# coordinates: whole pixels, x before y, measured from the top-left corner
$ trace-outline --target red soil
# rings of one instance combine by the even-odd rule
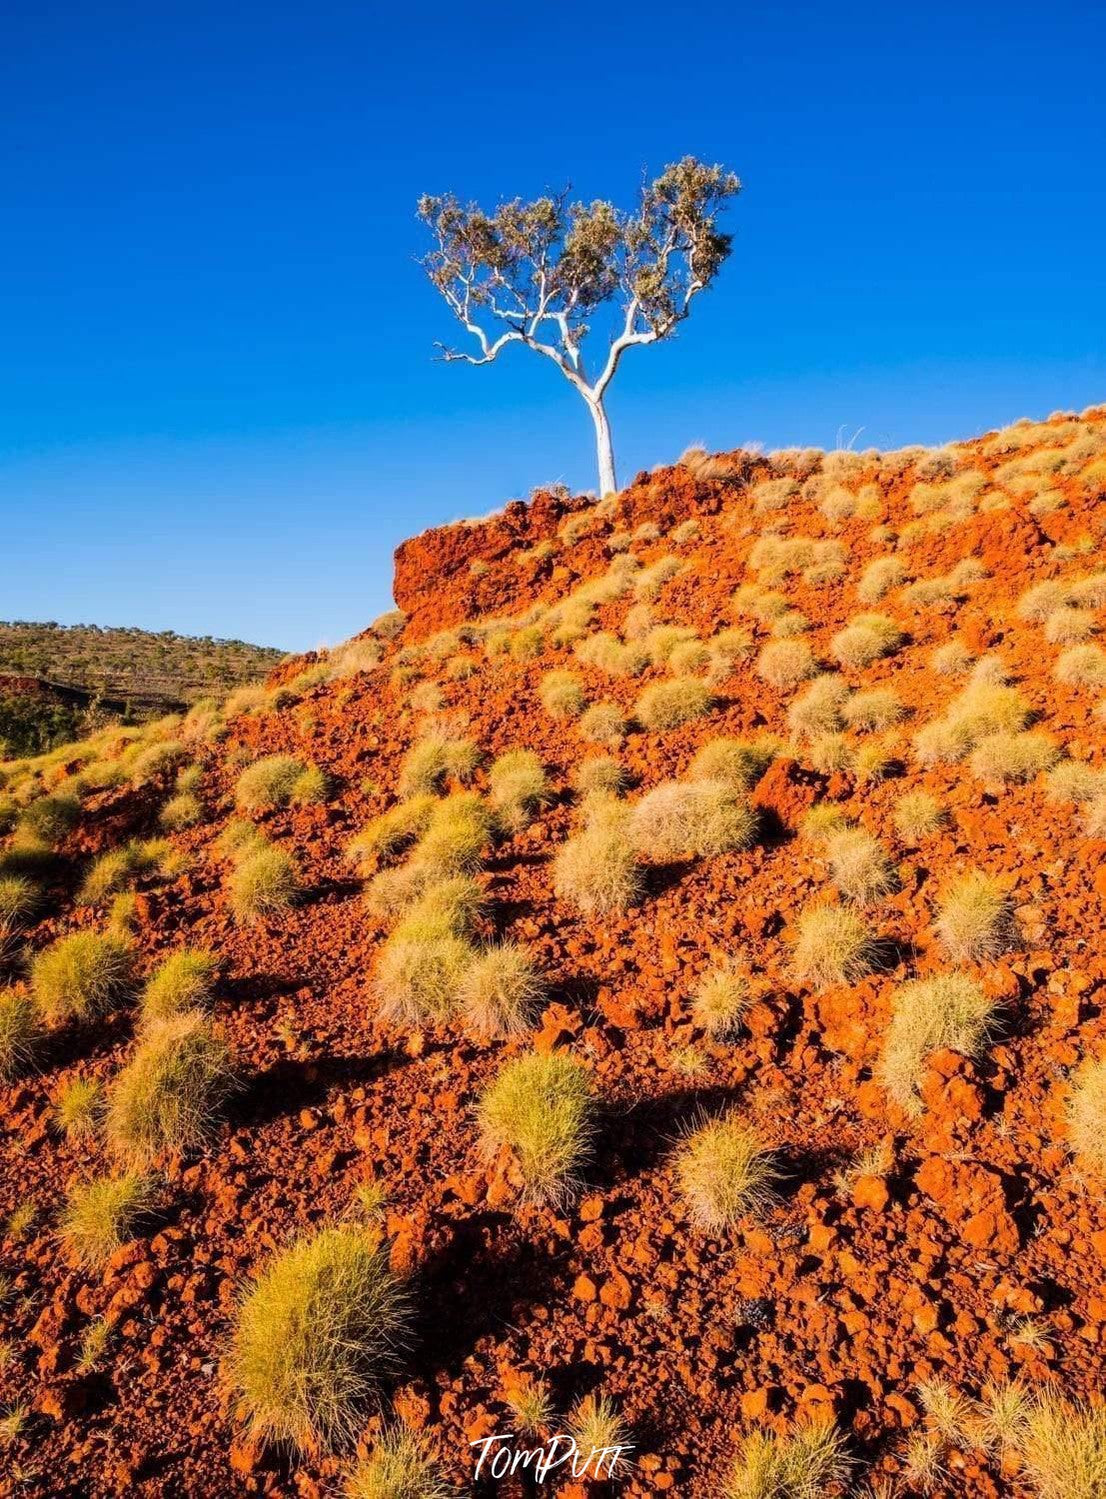
[[[654,614],[709,634],[737,622],[730,601],[760,530],[845,540],[848,574],[832,585],[780,585],[812,622],[816,649],[858,612],[856,578],[889,544],[871,540],[872,518],[831,524],[805,499],[772,516],[755,515],[740,476],[768,477],[768,462],[738,454],[727,477],[699,477],[681,466],[641,477],[619,497],[617,517],[569,547],[518,559],[583,504],[545,495],[481,524],[429,532],[399,548],[395,596],[412,620],[377,670],[313,687],[292,707],[237,719],[222,744],[200,747],[209,820],[173,840],[195,857],[187,874],[143,891],[138,939],[144,970],[185,940],[218,951],[225,964],[215,1015],[247,1080],[211,1150],[164,1164],[164,1206],[151,1232],[120,1250],[104,1274],[74,1270],[51,1224],[69,1181],[104,1168],[102,1146],[68,1142],[50,1127],[57,1088],[76,1074],[110,1078],[134,1040],[130,1013],[56,1036],[40,1071],[0,1091],[0,1213],[33,1202],[38,1214],[27,1239],[0,1247],[14,1291],[0,1313],[12,1354],[0,1372],[0,1405],[26,1399],[35,1416],[0,1462],[0,1494],[330,1494],[345,1470],[337,1458],[297,1460],[244,1445],[221,1369],[236,1301],[251,1272],[299,1229],[343,1214],[355,1183],[375,1174],[387,1184],[395,1263],[413,1274],[419,1332],[394,1402],[402,1417],[430,1430],[449,1476],[469,1490],[469,1442],[508,1424],[502,1393],[522,1373],[549,1379],[559,1411],[593,1387],[615,1398],[638,1443],[629,1495],[719,1496],[738,1437],[758,1423],[785,1432],[803,1415],[832,1413],[846,1430],[863,1478],[902,1474],[902,1434],[922,1423],[916,1385],[934,1375],[975,1396],[990,1378],[1055,1379],[1072,1398],[1100,1392],[1106,1367],[1106,1209],[1101,1184],[1075,1167],[1064,1137],[1065,1078],[1078,1060],[1105,1048],[1102,844],[1082,835],[1077,808],[1047,802],[1041,780],[996,791],[956,765],[920,769],[906,747],[915,728],[939,716],[963,681],[933,674],[928,657],[954,632],[978,652],[996,650],[1047,730],[1071,755],[1106,764],[1094,693],[1053,679],[1054,647],[1014,607],[1032,583],[1094,571],[1095,558],[1057,549],[1103,542],[1103,498],[1063,475],[1064,507],[1035,517],[1023,497],[918,538],[900,552],[912,577],[933,577],[974,556],[991,574],[956,602],[910,612],[894,591],[879,604],[911,632],[906,649],[846,678],[852,685],[892,683],[908,707],[902,776],[867,786],[781,758],[756,788],[766,833],[751,849],[654,873],[644,904],[622,917],[583,918],[553,897],[550,859],[572,828],[568,773],[593,748],[540,708],[542,672],[565,665],[626,712],[657,671],[618,681],[549,648],[536,661],[483,655],[469,680],[449,680],[429,655],[415,662],[489,756],[523,744],[539,752],[561,795],[525,832],[499,846],[484,873],[496,933],[529,944],[552,988],[537,1044],[571,1046],[592,1071],[604,1115],[584,1195],[564,1212],[517,1207],[512,1171],[481,1157],[472,1108],[481,1086],[532,1038],[478,1045],[452,1030],[399,1033],[375,1021],[370,980],[386,929],[368,915],[342,849],[351,836],[388,805],[421,719],[389,677],[394,654],[446,626],[553,601],[606,568],[609,531],[700,519],[697,540],[634,545],[645,564],[673,551],[691,564],[663,588]],[[1022,943],[978,975],[1007,1008],[1003,1037],[978,1064],[948,1051],[931,1057],[918,1119],[899,1111],[873,1076],[896,983],[944,966],[930,929],[934,899],[949,872],[970,864],[1002,874],[1015,896]],[[873,908],[872,921],[895,945],[887,967],[862,983],[817,995],[792,978],[787,938],[804,903],[831,886],[815,846],[792,836],[804,809],[828,796],[879,837],[899,864],[900,889]],[[329,804],[262,817],[268,836],[301,859],[312,894],[289,914],[242,929],[230,917],[214,840],[232,814],[234,781],[243,760],[282,750],[324,767],[340,788]],[[787,1172],[776,1208],[717,1237],[694,1228],[673,1182],[671,1143],[694,1110],[733,1101],[779,1153]],[[785,735],[788,701],[755,676],[755,653],[724,682],[715,711],[671,733],[632,732],[619,756],[642,790],[681,773],[706,738],[766,729]],[[32,949],[97,916],[71,902],[81,860],[152,830],[167,788],[98,792],[63,851],[72,862],[52,910],[29,935]],[[712,1045],[689,1020],[688,993],[714,958],[741,947],[763,992],[737,1042]],[[1012,1464],[953,1448],[939,1496],[1029,1495]],[[901,847],[890,818],[897,795],[924,787],[949,811],[948,825],[916,850]],[[903,526],[913,475],[870,460],[848,486],[880,485],[880,520]],[[105,1372],[81,1377],[73,1367],[83,1328],[105,1314],[116,1330]],[[833,1178],[859,1149],[889,1145],[890,1168],[839,1189]],[[988,475],[1003,458],[969,443],[960,452]],[[620,629],[626,599],[599,609],[602,628]]]

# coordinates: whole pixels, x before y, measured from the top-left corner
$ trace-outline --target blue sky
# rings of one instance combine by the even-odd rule
[[[1100,104],[1106,13],[1096,4],[698,5],[686,13],[650,4],[455,7],[269,3],[41,4],[6,7],[0,67],[0,503],[5,557],[0,616],[172,628],[302,648],[347,637],[389,604],[392,547],[422,527],[485,512],[547,480],[595,484],[587,410],[552,367],[519,349],[487,370],[434,363],[433,340],[453,335],[448,314],[414,260],[426,247],[413,211],[420,192],[450,190],[488,202],[560,186],[629,203],[642,174],[688,152],[731,165],[745,185],[728,224],[737,235],[731,261],[674,342],[627,355],[610,398],[621,477],[676,455],[690,442],[830,445],[862,428],[859,446],[934,441],[1106,398],[1106,138]]]

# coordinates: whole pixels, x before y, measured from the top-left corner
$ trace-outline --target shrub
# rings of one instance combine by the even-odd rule
[[[574,1194],[593,1133],[593,1098],[588,1072],[564,1051],[547,1054],[533,1053],[506,1063],[480,1098],[479,1115],[486,1150],[490,1153],[507,1146],[517,1159],[524,1183],[525,1198],[560,1206]]]
[[[115,894],[131,886],[143,877],[156,871],[170,850],[166,840],[132,841],[121,848],[110,851],[100,856],[88,871],[77,898],[84,904],[101,904]]]
[[[21,991],[9,988],[0,990],[0,1082],[11,1082],[33,1063],[39,1037],[39,1018],[30,997]]]
[[[383,1383],[397,1369],[399,1352],[408,1337],[409,1319],[405,1289],[389,1267],[388,1243],[360,1229],[327,1227],[299,1239],[271,1260],[239,1306],[229,1364],[254,1441],[286,1442],[301,1451],[346,1444],[357,1434],[365,1409],[380,1399]]]
[[[533,750],[517,749],[503,753],[495,761],[489,771],[490,803],[496,814],[499,825],[508,832],[517,832],[526,826],[531,818],[550,797],[550,786],[539,756]]]
[[[810,766],[819,774],[829,776],[839,772],[849,772],[855,769],[853,749],[849,740],[841,733],[822,733],[816,735],[810,742],[807,754]]]
[[[478,956],[477,951],[465,937],[450,929],[451,923],[443,918],[428,920],[426,909],[416,906],[385,944],[377,963],[374,988],[381,1016],[388,1023],[416,1025],[445,1022],[456,1007],[462,984]]]
[[[844,808],[831,802],[819,802],[814,804],[802,818],[800,825],[800,833],[804,840],[812,842],[823,842],[849,825]]]
[[[540,698],[544,709],[553,718],[560,720],[578,717],[584,710],[586,703],[582,682],[579,677],[570,672],[560,670],[548,671],[543,677],[540,689]]]
[[[459,1005],[468,1029],[482,1040],[518,1032],[526,1029],[544,992],[544,986],[529,953],[522,947],[509,943],[484,951],[468,968],[461,981],[458,994]]]
[[[1020,1448],[1023,1469],[1038,1499],[1098,1499],[1106,1490],[1106,1408],[1100,1404],[1089,1406],[1075,1405],[1045,1393],[1032,1402],[1027,1418],[1027,1431]]]
[[[834,1485],[846,1482],[851,1464],[846,1455],[843,1436],[831,1422],[797,1426],[787,1438],[755,1429],[743,1439],[725,1494],[725,1499],[823,1499]]]
[[[778,691],[792,689],[816,674],[817,668],[813,653],[805,641],[793,639],[771,641],[764,646],[758,658],[757,669],[758,675]]]
[[[689,855],[707,857],[735,849],[747,848],[755,837],[756,817],[744,796],[732,783],[724,781],[695,780],[687,782],[666,782],[650,791],[633,808],[629,825],[630,836],[639,855],[663,862],[670,862]]]
[[[895,621],[886,616],[878,614],[860,615],[845,628],[834,635],[830,643],[831,652],[841,665],[856,669],[866,667],[879,658],[889,655],[899,648],[906,637]]]
[[[73,1078],[61,1088],[56,1099],[55,1111],[58,1127],[68,1136],[74,1138],[90,1135],[96,1130],[102,1098],[102,1087],[97,1080],[86,1077]]]
[[[1060,608],[1049,615],[1045,622],[1044,630],[1045,638],[1052,644],[1071,645],[1083,642],[1097,632],[1098,627],[1096,615],[1093,611],[1074,608]]]
[[[964,974],[948,973],[899,985],[892,998],[892,1016],[880,1063],[880,1077],[889,1094],[911,1112],[920,1108],[919,1086],[926,1058],[937,1049],[951,1049],[976,1058],[995,1031],[996,1007],[976,983]]]
[[[480,796],[472,792],[459,792],[448,796],[436,803],[427,826],[413,855],[413,862],[425,869],[430,879],[441,879],[454,874],[475,872],[479,868],[492,843],[494,824],[493,812]]]
[[[1089,644],[1073,646],[1061,653],[1056,662],[1054,671],[1057,680],[1066,685],[1087,687],[1099,690],[1106,688],[1106,653],[1100,646]]]
[[[136,1162],[147,1163],[163,1153],[187,1151],[201,1145],[210,1135],[220,1107],[233,1088],[235,1076],[226,1044],[212,1032],[206,1019],[199,1011],[186,1012],[148,1021],[135,1052],[109,1089],[106,1120],[106,1135],[114,1150]]]
[[[875,688],[855,693],[842,706],[842,716],[846,725],[850,728],[861,731],[879,731],[891,727],[903,718],[905,710],[896,693],[891,688]]]
[[[554,862],[554,887],[557,898],[570,902],[587,915],[599,915],[624,910],[637,902],[643,893],[644,875],[630,836],[632,810],[611,800],[592,810],[584,827],[562,846]]]
[[[130,988],[132,969],[132,950],[123,939],[110,933],[80,931],[59,939],[38,954],[32,964],[31,979],[35,1004],[44,1021],[52,1027],[72,1018],[81,1021],[92,1019],[105,1012],[126,995]]]
[[[624,737],[626,725],[619,707],[612,702],[603,701],[594,704],[585,711],[579,721],[579,731],[582,738],[590,742],[612,745],[618,745]]]
[[[780,744],[773,736],[761,735],[754,739],[746,740],[728,737],[720,737],[709,740],[696,752],[686,773],[689,780],[724,781],[744,790],[751,789],[759,780],[779,752]]]
[[[451,737],[443,731],[431,730],[412,747],[405,758],[399,779],[399,796],[404,799],[420,795],[439,793],[450,778],[465,784],[470,779],[479,764],[480,756],[477,746],[469,739]]]
[[[715,1118],[700,1118],[678,1144],[674,1164],[681,1191],[697,1224],[706,1229],[716,1231],[731,1225],[745,1215],[762,1213],[772,1199],[771,1186],[776,1174],[771,1155],[764,1148],[755,1132],[732,1111]]]
[[[906,568],[900,559],[893,557],[883,557],[875,560],[868,564],[861,576],[857,588],[857,596],[862,603],[871,604],[878,602],[891,590],[903,584],[907,578]]]
[[[578,795],[585,797],[595,794],[610,796],[618,796],[624,788],[626,776],[622,766],[610,756],[592,756],[581,761],[574,771],[571,780],[573,788]]]
[[[118,1176],[103,1176],[71,1189],[60,1222],[61,1237],[73,1258],[86,1267],[94,1269],[102,1267],[116,1250],[132,1238],[141,1219],[148,1213],[154,1202],[153,1184],[148,1177],[133,1172]]]
[[[940,902],[934,929],[953,961],[981,961],[998,957],[1012,945],[1015,935],[1013,912],[1008,895],[999,881],[980,870],[971,870],[954,881],[946,890]]]
[[[77,797],[69,793],[59,792],[52,795],[43,796],[34,801],[21,812],[18,821],[18,836],[29,841],[40,841],[52,846],[59,842],[75,825],[80,814],[80,803]]]
[[[247,853],[230,878],[230,900],[235,919],[242,924],[267,916],[278,914],[291,905],[300,894],[302,887],[298,868],[293,858],[283,850],[265,844]]]
[[[370,1455],[362,1460],[347,1478],[344,1491],[347,1499],[452,1499],[456,1491],[442,1477],[425,1436],[401,1426],[386,1429],[377,1437]]]
[[[938,675],[959,675],[969,670],[974,658],[972,653],[962,641],[954,639],[937,648],[930,657],[930,665]]]
[[[165,803],[158,818],[162,826],[171,831],[178,831],[194,825],[199,822],[203,814],[203,808],[196,796],[187,792],[179,792]]]
[[[1106,791],[1106,781],[1100,771],[1083,761],[1063,760],[1049,771],[1046,777],[1046,791],[1050,800],[1082,804],[1094,801]]]
[[[849,686],[836,674],[828,673],[814,678],[809,684],[792,702],[788,711],[788,726],[793,734],[811,737],[840,730],[843,724],[843,712],[849,696]]]
[[[708,712],[715,701],[708,684],[694,677],[675,677],[669,681],[652,684],[642,692],[633,710],[635,719],[648,731],[662,731],[677,727]]]
[[[599,632],[578,642],[575,647],[575,653],[580,661],[615,677],[638,676],[649,663],[649,656],[645,647],[635,642],[624,643],[608,632]]]
[[[817,988],[826,988],[836,984],[853,984],[874,967],[876,946],[864,921],[850,909],[830,904],[817,904],[806,908],[799,918],[794,955],[794,963],[797,976]]]
[[[1023,732],[1015,734],[1000,733],[984,737],[977,745],[970,758],[970,768],[975,775],[984,780],[996,783],[1025,782],[1033,779],[1038,773],[1049,768],[1057,759],[1059,752],[1054,742],[1047,736],[1038,732]]]
[[[162,1019],[189,1009],[206,1008],[210,1001],[213,982],[218,970],[218,959],[208,950],[184,948],[165,958],[147,980],[142,997],[142,1015],[145,1020]]]
[[[238,778],[235,791],[235,802],[238,809],[252,811],[270,810],[289,805],[297,784],[305,769],[301,762],[293,757],[284,755],[272,755],[261,759],[246,768]]]
[[[936,831],[941,825],[944,813],[935,798],[924,792],[908,792],[900,796],[896,801],[893,817],[896,832],[905,844],[913,846]]]
[[[16,875],[0,876],[0,948],[2,948],[4,937],[21,927],[35,911],[41,899],[41,891],[35,883],[24,877]]]
[[[724,1041],[732,1040],[739,1033],[743,1019],[753,1000],[747,974],[743,967],[733,962],[725,962],[711,968],[698,983],[692,996],[691,1009],[693,1019],[713,1040]]]
[[[876,838],[862,828],[845,828],[831,835],[826,842],[826,855],[830,864],[832,877],[842,897],[849,902],[865,905],[879,899],[897,887],[897,875]]]
[[[423,835],[427,829],[439,801],[431,794],[421,794],[400,802],[374,819],[346,845],[347,857],[359,864],[369,861],[382,854],[393,854]]]
[[[1068,1108],[1067,1122],[1069,1139],[1073,1150],[1088,1161],[1101,1174],[1106,1174],[1106,1059],[1085,1061],[1077,1075]]]

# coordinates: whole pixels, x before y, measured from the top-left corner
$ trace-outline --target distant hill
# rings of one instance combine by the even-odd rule
[[[260,680],[285,657],[281,650],[240,641],[90,625],[62,626],[53,622],[0,621],[0,738],[10,754],[36,753],[84,733],[99,717],[147,717],[181,708],[207,695],[223,696],[234,688]]]

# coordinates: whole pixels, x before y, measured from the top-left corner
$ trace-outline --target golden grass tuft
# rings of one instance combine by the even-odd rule
[[[97,1130],[103,1095],[102,1085],[95,1079],[88,1077],[75,1077],[61,1087],[55,1100],[55,1118],[59,1129],[67,1136],[74,1139],[90,1136]]]
[[[142,1015],[144,1020],[162,1019],[189,1009],[206,1008],[210,1002],[213,983],[218,970],[218,959],[208,950],[185,948],[171,954],[162,961],[147,980],[142,995]]]
[[[368,823],[346,846],[347,857],[358,865],[370,862],[379,856],[396,853],[424,834],[438,804],[438,798],[427,792],[403,800]]]
[[[1099,1174],[1106,1175],[1106,1059],[1089,1059],[1084,1062],[1076,1074],[1067,1112],[1067,1129],[1069,1141],[1074,1152],[1092,1165]]]
[[[622,1455],[633,1448],[630,1435],[610,1398],[604,1395],[590,1394],[576,1403],[569,1415],[568,1428],[577,1445],[578,1470],[581,1476],[596,1481],[605,1481],[625,1476],[630,1460]]]
[[[35,957],[31,971],[31,985],[35,1004],[46,1025],[55,1026],[69,1020],[86,1021],[105,1013],[128,994],[131,985],[133,962],[131,947],[123,938],[109,932],[80,931],[58,939]]]
[[[1046,793],[1050,801],[1070,802],[1080,805],[1092,802],[1106,792],[1106,779],[1101,771],[1083,761],[1075,760],[1063,760],[1046,773]]]
[[[880,731],[891,727],[904,717],[906,711],[897,694],[890,688],[873,688],[855,693],[843,704],[842,717],[847,727],[861,732]]]
[[[910,1113],[920,1110],[920,1086],[927,1056],[938,1049],[951,1049],[973,1058],[978,1058],[997,1027],[998,1007],[969,976],[957,973],[948,973],[899,985],[892,997],[892,1014],[879,1065],[879,1077],[890,1095]]]
[[[694,1022],[715,1041],[731,1041],[740,1033],[744,1017],[754,1000],[747,971],[744,966],[733,961],[727,961],[718,964],[707,971],[697,984],[691,998],[691,1011]]]
[[[512,1151],[522,1175],[525,1199],[561,1206],[575,1194],[594,1130],[594,1104],[589,1072],[566,1051],[548,1054],[532,1053],[504,1064],[479,1101],[479,1118],[486,1151],[491,1154],[506,1146]]]
[[[480,751],[471,739],[450,736],[445,730],[433,728],[412,746],[404,760],[399,782],[399,794],[402,799],[441,792],[448,781],[453,780],[463,784],[470,780],[480,762]]]
[[[980,962],[998,957],[1013,944],[1016,934],[1012,905],[1004,886],[992,876],[977,869],[966,872],[947,887],[940,901],[934,928],[945,949],[954,961]]]
[[[695,754],[688,768],[687,779],[692,780],[725,781],[742,790],[749,790],[757,783],[781,750],[780,742],[771,735],[763,734],[751,739],[719,737],[706,741]]]
[[[616,703],[605,701],[600,701],[589,706],[579,719],[579,734],[585,741],[614,747],[621,743],[626,731],[626,724],[621,710]]]
[[[1073,1404],[1049,1394],[1041,1394],[1032,1404],[1026,1420],[1026,1432],[1019,1449],[1025,1475],[1038,1499],[1100,1499],[1106,1492],[1106,1406],[1100,1403],[1089,1405]]]
[[[826,841],[825,854],[830,866],[832,878],[842,897],[851,903],[866,905],[881,898],[897,888],[898,880],[897,873],[876,838],[862,828],[845,828],[832,834]]]
[[[553,719],[564,720],[579,717],[585,709],[586,701],[582,681],[573,673],[562,670],[551,670],[542,677],[539,695],[543,708]]]
[[[618,796],[626,785],[626,771],[613,757],[600,755],[588,757],[578,764],[571,776],[571,784],[576,794],[584,798],[592,795]]]
[[[301,893],[302,886],[297,863],[286,851],[261,842],[248,851],[232,874],[229,884],[231,905],[236,921],[243,925],[264,916],[276,915],[288,908]]]
[[[905,638],[904,632],[892,618],[879,614],[865,614],[856,617],[850,624],[833,636],[830,642],[831,653],[842,666],[857,669],[864,668],[878,659],[893,654],[902,644]]]
[[[518,1429],[526,1433],[541,1433],[547,1429],[554,1416],[553,1406],[548,1387],[544,1383],[525,1376],[505,1390],[505,1402],[512,1412]]]
[[[481,865],[492,844],[495,818],[489,805],[476,792],[456,792],[437,802],[425,830],[412,856],[412,863],[426,870],[431,880],[443,879],[454,874],[475,872]]]
[[[1055,678],[1065,685],[1090,688],[1098,691],[1106,688],[1106,652],[1099,645],[1083,644],[1073,646],[1063,651],[1056,661],[1054,671]]]
[[[899,838],[905,845],[913,847],[937,831],[944,821],[944,812],[937,800],[927,792],[904,792],[897,798],[893,813],[894,826]]]
[[[759,655],[756,668],[758,675],[772,687],[781,692],[795,688],[801,683],[816,675],[817,666],[812,650],[806,642],[798,639],[773,640],[765,645]]]
[[[511,942],[485,950],[468,968],[461,981],[458,992],[458,1003],[468,1030],[482,1040],[521,1032],[527,1028],[544,993],[544,986],[529,951]]]
[[[857,597],[863,604],[874,604],[883,599],[887,593],[906,582],[908,574],[904,564],[899,558],[891,556],[876,559],[866,566],[857,585]]]
[[[366,1410],[380,1401],[385,1383],[394,1373],[408,1336],[409,1318],[405,1289],[389,1266],[389,1246],[375,1233],[352,1227],[326,1227],[299,1239],[270,1260],[240,1304],[228,1362],[231,1377],[240,1394],[240,1407],[253,1441],[282,1443],[304,1452],[346,1445],[356,1436]]]
[[[0,948],[4,939],[26,923],[39,906],[42,897],[40,888],[30,879],[17,875],[0,876]]]
[[[826,673],[814,678],[809,684],[791,703],[787,715],[788,726],[792,734],[811,738],[828,733],[835,733],[843,727],[843,715],[849,696],[849,686],[835,673]]]
[[[489,800],[499,826],[505,831],[513,833],[523,829],[551,795],[550,785],[540,758],[533,750],[516,749],[502,753],[489,769]]]
[[[0,989],[0,1083],[10,1082],[29,1069],[34,1060],[40,1035],[41,1021],[31,997],[20,989]]]
[[[653,684],[642,692],[633,709],[633,717],[648,731],[662,731],[672,729],[709,712],[715,701],[711,688],[699,678],[684,676]]]
[[[375,1441],[371,1454],[360,1461],[346,1479],[344,1493],[347,1499],[452,1499],[457,1491],[443,1478],[426,1437],[402,1426],[393,1426],[382,1431]]]
[[[1056,610],[1045,619],[1044,634],[1047,641],[1054,644],[1069,646],[1087,641],[1098,629],[1097,615],[1091,610],[1066,607]]]
[[[205,1016],[196,1010],[148,1021],[134,1052],[109,1089],[105,1125],[106,1138],[115,1151],[133,1162],[147,1164],[166,1152],[183,1152],[197,1148],[210,1137],[222,1105],[235,1086],[236,1076],[226,1043],[213,1032]]]
[[[1027,782],[1054,764],[1060,753],[1054,741],[1045,734],[1035,731],[1016,733],[997,733],[980,739],[970,757],[969,763],[972,773],[985,782],[1000,784]]]
[[[103,1176],[71,1188],[59,1224],[60,1235],[71,1257],[84,1266],[93,1269],[102,1267],[118,1249],[132,1238],[140,1221],[149,1211],[155,1199],[153,1184],[149,1178],[139,1173],[132,1172],[118,1176]]]
[[[755,1430],[744,1436],[725,1493],[725,1499],[825,1499],[832,1489],[848,1480],[851,1463],[846,1454],[844,1438],[832,1421],[795,1426],[788,1437]]]
[[[159,870],[172,850],[166,840],[132,841],[120,848],[109,851],[97,858],[87,873],[78,895],[78,900],[83,904],[102,904],[112,896],[132,886],[141,878]]]
[[[750,846],[756,834],[756,815],[740,790],[728,781],[694,780],[686,782],[671,781],[663,783],[649,792],[633,807],[629,824],[630,837],[639,855],[660,862],[672,862],[689,856],[708,857]]]
[[[240,810],[251,811],[273,810],[288,805],[292,800],[296,786],[305,770],[304,765],[294,757],[283,755],[273,755],[262,758],[243,770],[238,779],[235,790],[235,804]]]
[[[199,822],[203,815],[203,806],[194,794],[187,792],[178,792],[163,805],[159,815],[159,820],[162,827],[170,831],[179,831],[192,826]]]
[[[799,917],[793,958],[796,976],[818,989],[840,984],[854,984],[874,967],[877,946],[864,920],[849,908],[820,902],[807,907]]]
[[[428,886],[383,947],[377,962],[373,986],[382,1019],[389,1023],[418,1025],[445,1022],[455,1010],[464,981],[480,955],[468,939],[468,931],[480,897],[479,887],[466,877],[456,877]]]
[[[644,888],[644,873],[631,839],[631,809],[613,799],[605,799],[590,809],[584,827],[562,845],[553,863],[554,887],[558,899],[569,902],[587,915],[601,915],[628,909],[640,899]]]
[[[734,1224],[744,1216],[762,1214],[773,1200],[772,1185],[777,1175],[771,1154],[765,1149],[757,1135],[733,1110],[714,1118],[702,1116],[694,1121],[678,1143],[674,1158],[674,1168],[680,1189],[695,1222],[706,1230],[717,1231]]]

